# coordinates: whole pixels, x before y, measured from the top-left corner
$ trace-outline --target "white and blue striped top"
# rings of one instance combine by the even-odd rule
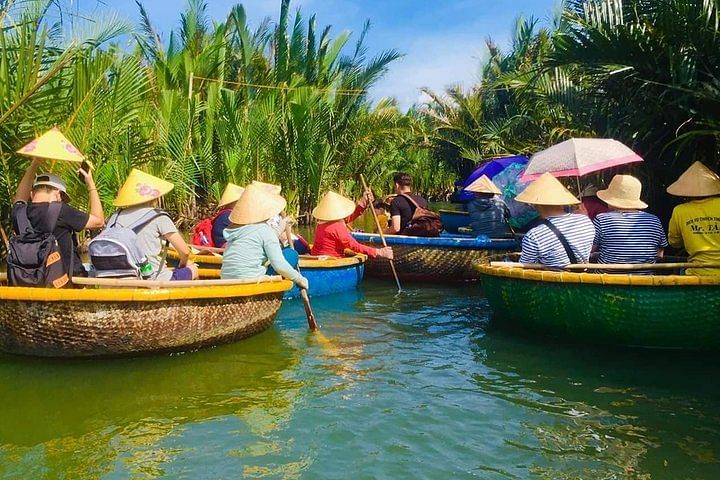
[[[594,221],[596,230],[595,245],[599,254],[598,263],[654,263],[659,249],[664,248],[668,245],[664,230],[660,221],[656,216],[643,211],[627,212],[617,211],[599,214]],[[632,272],[636,273],[647,273],[645,272]]]
[[[524,237],[522,244],[522,253],[520,259],[520,263],[538,263],[554,267],[563,267],[571,263],[562,244],[556,235],[546,225],[542,224],[530,230]],[[548,217],[549,221],[563,234],[574,253],[578,262],[585,263],[589,261],[595,235],[595,229],[592,222],[587,216],[578,214],[566,214],[561,216]]]

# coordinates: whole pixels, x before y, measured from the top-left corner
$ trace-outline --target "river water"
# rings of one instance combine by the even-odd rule
[[[322,326],[322,335],[308,333],[301,303],[285,302],[274,327],[259,336],[234,344],[189,354],[97,361],[49,361],[0,355],[0,478],[7,479],[298,478],[321,479],[359,478],[606,479],[720,479],[720,394],[717,357],[649,351],[590,348],[494,329],[480,287],[412,287],[397,297],[390,283],[367,281],[361,291],[314,299],[314,308]]]

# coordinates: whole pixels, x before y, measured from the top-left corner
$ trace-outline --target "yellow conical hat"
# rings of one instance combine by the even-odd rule
[[[77,162],[84,162],[84,157],[79,151],[57,128],[53,128],[29,143],[16,152],[20,154],[40,158]]]
[[[696,161],[672,184],[666,190],[670,195],[685,197],[704,197],[718,195],[720,194],[720,177],[701,162]]]
[[[173,184],[137,169],[133,169],[120,190],[114,202],[115,207],[128,207],[145,203],[161,197],[169,192],[174,188]]]
[[[502,193],[500,189],[485,175],[483,175],[477,179],[467,187],[464,190],[471,192],[479,193],[498,194]]]
[[[244,191],[244,188],[232,183],[228,183],[218,204],[218,208],[226,206],[235,202],[239,199]]]
[[[550,173],[545,173],[535,180],[522,192],[515,198],[516,201],[529,204],[540,205],[571,205],[580,203],[580,201],[569,191]]]
[[[281,186],[262,182],[255,180],[251,183],[258,186],[273,194],[280,195],[281,191]]]
[[[246,188],[238,201],[232,211],[229,218],[232,223],[239,225],[255,224],[266,221],[282,212],[286,205],[286,200],[279,195],[269,192],[262,186],[253,183]]]
[[[355,211],[356,205],[353,201],[333,191],[328,191],[322,198],[317,207],[313,210],[312,214],[318,221],[330,221],[341,220],[347,218]]]

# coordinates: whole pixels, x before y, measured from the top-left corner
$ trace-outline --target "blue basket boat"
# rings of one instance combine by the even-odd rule
[[[393,248],[397,273],[401,280],[435,282],[461,282],[478,280],[480,275],[475,265],[491,255],[519,250],[519,242],[514,239],[491,239],[484,235],[476,237],[465,235],[444,235],[432,238],[390,235],[385,236],[388,245]],[[369,276],[384,278],[392,278],[392,272],[389,262],[382,258],[367,258],[366,271]],[[375,247],[382,246],[381,237],[376,234],[353,232],[353,237],[361,243]]]
[[[468,212],[462,211],[449,210],[439,209],[439,215],[444,227],[445,231],[449,233],[457,234],[459,230],[457,229],[464,227],[468,227],[470,223],[470,217]]]

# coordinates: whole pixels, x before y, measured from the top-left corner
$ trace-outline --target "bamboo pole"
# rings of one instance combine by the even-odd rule
[[[375,211],[374,206],[370,205],[372,213],[383,247],[387,247],[387,245],[384,234],[382,226],[381,226],[376,212]],[[395,267],[394,260],[389,259],[391,269],[397,285],[398,293],[402,292],[402,290],[398,275]],[[369,189],[364,177],[361,173],[360,178],[366,195]]]
[[[605,270],[626,271],[649,270],[658,270],[688,268],[709,268],[711,269],[720,268],[720,263],[693,263],[687,262],[643,264],[601,264],[595,263],[573,264],[567,265],[563,267],[553,267],[541,264],[510,262],[502,262],[497,261],[489,263],[491,267],[501,267],[522,268],[547,270],[549,269],[558,270],[558,268],[566,270]]]

